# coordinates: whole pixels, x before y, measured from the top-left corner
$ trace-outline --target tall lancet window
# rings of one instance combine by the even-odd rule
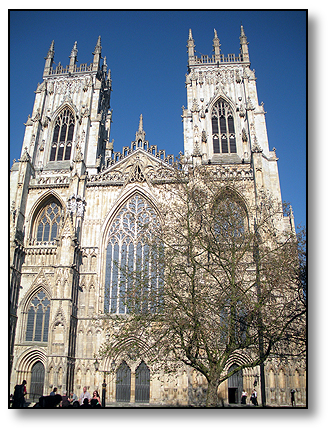
[[[220,153],[236,153],[236,141],[234,124],[233,113],[231,108],[228,103],[222,100],[218,100],[214,106],[212,110],[212,114],[211,118],[212,124],[213,150],[213,154]]]
[[[51,200],[40,212],[36,220],[36,237],[37,242],[50,242],[54,241],[57,237],[58,232],[60,225],[62,211],[60,206],[55,200]]]
[[[47,342],[48,340],[49,319],[50,311],[50,301],[44,292],[41,290],[34,297],[31,301],[28,309],[27,316],[27,321],[25,341],[32,341]]]
[[[132,312],[154,312],[159,311],[161,295],[161,289],[163,285],[163,270],[161,266],[163,262],[162,251],[162,246],[157,243],[154,230],[159,230],[159,221],[153,208],[141,194],[136,194],[128,200],[115,217],[110,229],[107,242],[104,311],[114,314],[126,314]]]
[[[66,108],[59,114],[55,122],[52,141],[50,156],[50,161],[57,161],[70,160],[71,154],[72,144],[74,131],[75,121],[74,115],[70,109]]]

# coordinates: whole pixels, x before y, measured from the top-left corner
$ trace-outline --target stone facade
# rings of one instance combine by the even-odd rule
[[[160,372],[125,352],[118,353],[114,367],[111,361],[103,360],[98,371],[94,368],[95,357],[106,337],[98,317],[106,305],[107,245],[117,215],[135,198],[155,210],[161,184],[171,181],[173,157],[146,140],[141,115],[134,142],[115,153],[110,137],[111,117],[110,103],[111,79],[105,57],[101,64],[101,40],[99,36],[94,52],[93,63],[77,65],[77,43],[72,49],[69,65],[53,67],[54,46],[52,42],[46,58],[42,84],[37,87],[32,115],[28,117],[20,159],[12,164],[10,180],[10,229],[11,305],[10,320],[11,392],[16,383],[26,379],[32,402],[41,394],[47,395],[55,385],[60,393],[68,390],[79,395],[86,384],[88,390],[101,389],[105,377],[107,403],[125,401],[158,405],[199,405],[205,401],[206,380],[194,370],[181,366],[174,377]],[[281,202],[281,196],[275,149],[269,150],[263,105],[258,104],[255,73],[250,68],[247,39],[241,26],[240,56],[221,54],[219,40],[215,31],[213,42],[213,57],[195,56],[191,29],[188,38],[187,108],[183,107],[184,149],[183,158],[190,164],[205,164],[222,177],[237,176],[242,180],[245,199],[253,199],[257,188],[265,188]],[[305,404],[305,369],[302,361],[286,365],[270,359],[266,365],[266,388],[268,405],[289,405],[289,390],[295,387],[297,404]],[[243,370],[242,382],[249,395],[259,374],[259,368]],[[281,218],[281,231],[294,229],[292,216]],[[136,383],[136,372],[149,377],[149,389]],[[229,385],[227,380],[220,388],[220,396],[227,404]],[[127,379],[129,394],[116,384],[119,375]]]

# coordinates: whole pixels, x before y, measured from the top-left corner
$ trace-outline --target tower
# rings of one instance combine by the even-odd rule
[[[43,393],[43,383],[61,385],[61,391],[72,388],[76,337],[82,226],[86,204],[85,189],[87,176],[98,172],[104,163],[109,140],[111,120],[110,102],[111,84],[110,71],[107,72],[106,58],[101,57],[101,39],[99,35],[94,51],[92,64],[77,65],[77,42],[75,42],[69,57],[69,64],[65,67],[59,62],[54,68],[54,40],[51,44],[45,60],[42,83],[37,86],[32,114],[27,119],[21,157],[11,168],[10,189],[11,216],[10,227],[11,298],[10,316],[11,324],[10,346],[11,362],[15,369],[14,383],[26,378],[33,386],[31,394],[36,396]],[[31,382],[34,376],[43,378],[41,384]],[[14,341],[19,344],[14,358]]]
[[[141,253],[146,267],[149,250],[140,230],[145,219],[150,219],[156,227],[161,216],[160,201],[169,201],[167,190],[174,181],[174,157],[157,148],[157,144],[146,139],[147,117],[140,114],[133,141],[123,143],[122,152],[116,151],[110,137],[112,112],[110,108],[111,78],[99,36],[93,54],[93,62],[77,66],[78,42],[73,45],[67,66],[54,66],[55,44],[51,44],[45,60],[42,83],[37,86],[32,114],[28,117],[20,159],[11,167],[10,266],[10,318],[11,392],[14,385],[26,378],[30,401],[36,401],[40,395],[47,395],[55,385],[61,394],[67,391],[79,394],[85,385],[89,389],[102,389],[103,373],[107,384],[107,401],[149,402],[153,404],[199,404],[206,387],[205,377],[187,367],[179,367],[175,378],[169,378],[145,361],[137,358],[132,349],[124,350],[131,343],[123,338],[115,347],[117,353],[113,359],[105,357],[98,366],[94,361],[102,343],[111,340],[111,331],[103,328],[102,315],[106,311],[114,317],[128,315],[125,299],[125,284],[118,273],[127,265],[136,266]],[[202,164],[223,177],[238,177],[242,198],[254,201],[258,191],[267,190],[281,202],[280,188],[275,150],[270,151],[266,132],[264,107],[258,104],[255,75],[250,66],[247,38],[241,26],[239,55],[223,56],[218,35],[214,29],[213,55],[197,57],[191,29],[188,38],[187,108],[183,108],[184,153],[181,159],[191,166]],[[258,368],[251,367],[243,376],[236,376],[224,385],[225,399],[229,398],[228,388],[238,397],[244,385],[250,393]],[[271,365],[269,372],[272,403],[279,402],[275,397],[276,373],[284,385],[286,373]],[[304,398],[303,371],[299,368],[296,375],[300,386],[300,400]],[[281,219],[281,230],[293,227],[292,216]],[[157,287],[162,286],[163,276],[160,272],[156,277]],[[138,346],[148,347],[140,336]]]
[[[258,102],[255,72],[250,67],[250,63],[247,40],[243,26],[241,26],[239,55],[231,54],[225,56],[221,51],[219,38],[214,28],[213,48],[214,52],[212,56],[203,55],[197,57],[194,50],[195,44],[191,30],[189,30],[188,46],[188,71],[186,75],[187,99],[187,106],[182,113],[184,140],[184,151],[190,162],[199,162],[219,165],[244,171],[250,169],[255,181],[256,189],[264,188],[270,191],[276,199],[281,200],[281,196],[275,149],[270,152],[267,135],[264,106]]]

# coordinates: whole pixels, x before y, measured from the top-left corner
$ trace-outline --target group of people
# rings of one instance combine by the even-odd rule
[[[58,394],[56,386],[54,387],[49,396],[40,396],[38,403],[35,404],[34,407],[39,408],[52,408],[56,407],[67,408],[71,407],[86,408],[101,408],[101,403],[99,394],[96,389],[91,396],[86,387],[84,387],[79,399],[75,393],[70,393],[68,396],[66,391],[63,395]],[[15,386],[14,393],[11,398],[12,404],[12,408],[21,408],[26,407],[26,402],[25,397],[27,393],[26,388],[26,379],[20,384]]]
[[[91,396],[86,387],[84,387],[79,399],[79,403],[81,408],[90,408],[88,407],[94,408],[101,407],[101,403],[98,391],[94,390],[92,397]],[[77,398],[75,394],[73,394],[76,398]]]
[[[68,396],[66,391],[62,396],[57,393],[57,388],[54,388],[49,397],[60,397],[59,407],[66,408],[70,407],[89,408],[101,408],[101,403],[98,391],[96,390],[92,393],[92,398],[86,387],[84,387],[79,399],[75,393],[72,393]],[[55,407],[58,403],[56,405],[50,407]],[[46,398],[48,397],[43,397]]]
[[[255,389],[253,389],[250,399],[254,406],[258,406],[257,395],[257,393]],[[295,389],[291,389],[290,391],[291,397],[291,403],[292,407],[294,407],[296,406],[295,395],[296,391]],[[242,391],[241,400],[241,404],[247,405],[246,404],[247,392],[244,390]]]
[[[254,388],[253,390],[250,398],[250,402],[255,406],[258,406],[257,396],[257,392]],[[241,400],[241,404],[246,405],[247,392],[244,390],[242,391]]]

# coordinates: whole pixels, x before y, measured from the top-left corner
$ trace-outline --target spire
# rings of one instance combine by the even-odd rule
[[[136,133],[136,137],[135,141],[138,143],[141,140],[143,143],[145,140],[145,136],[146,134],[143,128],[143,118],[142,114],[140,115],[138,131]]]
[[[143,117],[141,113],[139,121],[139,127],[138,131],[141,132],[143,131]]]
[[[101,36],[99,36],[96,44],[95,49],[93,53],[94,57],[93,62],[93,71],[98,71],[100,65],[101,53],[101,48],[102,50],[101,43]]]
[[[189,36],[187,46],[188,50],[188,54],[189,60],[194,57],[194,49],[195,45],[194,40],[192,36],[192,32],[190,28],[189,31]]]
[[[243,60],[243,62],[249,62],[248,44],[246,35],[245,34],[244,30],[243,25],[241,25],[240,44],[240,50]]]
[[[219,62],[220,60],[220,43],[219,39],[217,35],[216,29],[214,29],[214,33],[213,46],[214,50],[215,62]]]
[[[44,73],[42,74],[46,75],[49,75],[53,64],[54,54],[55,53],[54,48],[54,39],[51,43],[51,44],[46,57],[45,56],[46,63],[45,61]]]
[[[77,43],[75,40],[75,42],[70,55],[69,72],[74,72],[75,65],[77,61],[77,51],[78,53],[77,47]]]

